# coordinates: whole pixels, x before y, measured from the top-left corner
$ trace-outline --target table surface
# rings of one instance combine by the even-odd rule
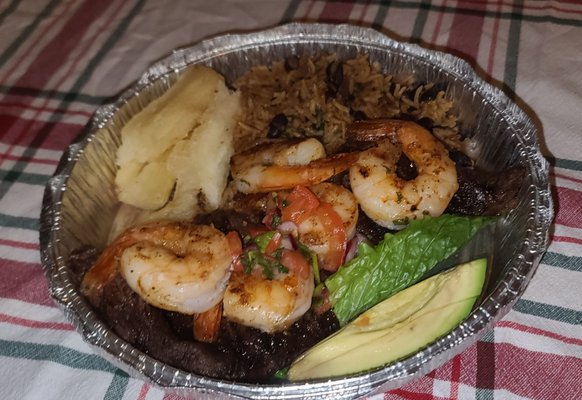
[[[220,33],[253,31],[291,21],[348,22],[376,28],[396,39],[451,52],[470,62],[481,76],[508,93],[531,116],[540,129],[542,150],[551,162],[550,178],[557,213],[550,232],[551,244],[527,290],[515,306],[483,339],[435,371],[401,388],[372,398],[401,399],[582,399],[582,2],[571,0],[541,1],[488,0],[380,1],[335,2],[286,0],[175,1],[163,0],[0,0],[0,294],[0,397],[10,399],[175,399],[179,398],[131,377],[92,352],[49,297],[39,258],[38,227],[44,185],[54,171],[64,149],[80,132],[96,108],[136,80],[147,66],[175,49]]]

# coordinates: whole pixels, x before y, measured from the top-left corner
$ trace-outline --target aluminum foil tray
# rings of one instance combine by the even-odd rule
[[[187,397],[232,398],[353,398],[393,389],[419,377],[446,362],[474,343],[507,313],[526,288],[547,246],[549,226],[554,213],[548,185],[548,164],[539,152],[536,128],[531,119],[502,92],[480,79],[466,62],[451,55],[395,41],[372,29],[348,25],[290,24],[268,30],[249,34],[220,36],[174,52],[149,68],[135,85],[120,95],[116,101],[97,110],[80,141],[71,145],[63,156],[55,174],[47,184],[42,208],[40,238],[42,262],[52,296],[86,341],[102,356],[131,375],[154,383],[167,390]],[[193,64],[204,64],[217,69],[231,83],[252,65],[263,64],[294,54],[319,54],[323,52],[336,53],[342,58],[350,58],[363,51],[393,74],[413,74],[422,82],[447,82],[447,97],[454,100],[459,118],[464,130],[471,133],[472,152],[481,167],[494,171],[501,171],[510,166],[521,165],[528,171],[519,192],[519,205],[505,219],[495,238],[490,281],[485,298],[477,309],[454,331],[407,358],[378,370],[335,379],[273,385],[256,385],[210,379],[182,371],[151,358],[120,339],[101,321],[80,294],[71,277],[67,262],[72,251],[83,245],[104,247],[118,204],[113,186],[116,150],[120,143],[120,128],[149,102],[164,92],[175,80],[180,71]]]

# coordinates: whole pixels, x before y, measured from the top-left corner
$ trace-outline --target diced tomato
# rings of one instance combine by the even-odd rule
[[[311,267],[307,260],[303,256],[299,251],[295,250],[283,249],[281,256],[281,263],[291,271],[292,271],[305,280],[309,275],[309,270]]]
[[[344,262],[347,245],[347,234],[344,227],[342,219],[329,203],[321,202],[318,208],[312,213],[317,217],[327,233],[327,237],[329,246],[328,252],[321,258],[321,267],[328,271],[335,272]]]
[[[234,256],[232,257],[238,257],[242,252],[242,243],[238,233],[234,231],[230,231],[226,236],[227,241],[232,255]]]
[[[281,220],[294,222],[295,224],[299,224],[304,220],[319,206],[320,202],[313,192],[304,186],[297,186],[282,200],[282,204],[280,204],[281,210]]]
[[[271,255],[280,247],[282,240],[282,234],[279,232],[275,232],[273,236],[266,246],[264,253],[267,255]]]
[[[277,220],[278,214],[278,210],[275,208],[268,208],[264,218],[263,218],[261,222],[266,225],[269,229],[274,229],[278,224],[273,222]]]
[[[257,226],[252,226],[248,228],[248,233],[253,239],[260,235],[270,231],[272,230],[267,227],[262,225],[255,225]]]
[[[234,231],[229,231],[226,237],[231,254],[232,255],[233,269],[238,272],[241,272],[245,269],[240,260],[240,256],[242,253],[242,243],[238,233]]]
[[[320,258],[322,268],[332,272],[336,271],[344,262],[347,245],[347,236],[342,219],[329,203],[321,202],[313,192],[306,187],[302,186],[296,186],[284,199],[284,204],[281,205],[281,220],[293,222],[298,225],[306,219],[310,217],[316,217],[327,233],[329,248],[328,252]]]

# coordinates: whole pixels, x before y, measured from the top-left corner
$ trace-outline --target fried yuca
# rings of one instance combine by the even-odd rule
[[[240,108],[239,95],[228,90],[222,76],[211,68],[196,66],[183,73],[175,84],[160,97],[149,104],[126,124],[121,131],[121,144],[117,154],[118,170],[115,181],[118,197],[121,202],[134,208],[134,223],[158,220],[181,220],[188,219],[197,214],[218,208],[228,178],[230,158],[233,152],[232,136]]]

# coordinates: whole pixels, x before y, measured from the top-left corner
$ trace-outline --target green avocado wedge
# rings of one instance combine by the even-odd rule
[[[449,332],[469,315],[476,301],[480,296],[486,279],[487,259],[478,259],[458,266],[429,278],[401,291],[371,308],[334,334],[307,351],[292,364],[286,377],[292,381],[347,375],[379,367],[411,354]]]

